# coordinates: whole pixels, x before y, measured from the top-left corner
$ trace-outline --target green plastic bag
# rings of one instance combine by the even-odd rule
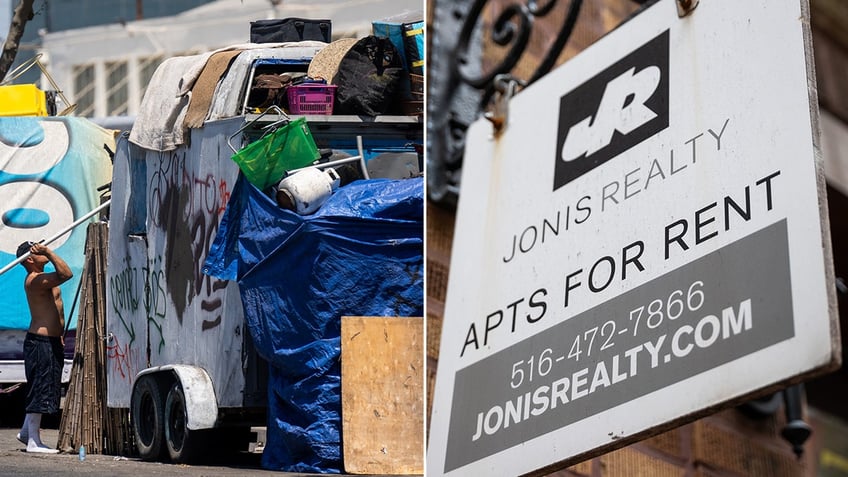
[[[262,191],[281,180],[287,171],[304,167],[313,163],[321,157],[304,117],[289,122],[246,146],[234,154],[232,158],[238,165],[247,180]]]

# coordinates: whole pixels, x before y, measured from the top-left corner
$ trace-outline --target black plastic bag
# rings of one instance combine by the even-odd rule
[[[308,40],[327,42],[331,42],[331,20],[294,18],[259,20],[250,23],[250,42],[257,43],[297,42]]]
[[[385,114],[395,114],[399,111],[398,96],[405,74],[400,56],[389,39],[372,35],[362,38],[353,45],[340,61],[337,72],[333,79],[333,84],[337,85],[334,109],[334,114],[344,114],[374,116]]]

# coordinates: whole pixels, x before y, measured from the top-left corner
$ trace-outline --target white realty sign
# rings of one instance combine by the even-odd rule
[[[427,475],[517,475],[556,467],[636,440],[660,428],[684,422],[786,382],[834,369],[839,363],[838,327],[818,139],[818,113],[812,72],[807,0],[703,0],[690,16],[678,18],[675,0],[661,0],[511,100],[507,128],[496,138],[489,123],[481,119],[469,128],[430,430]]]

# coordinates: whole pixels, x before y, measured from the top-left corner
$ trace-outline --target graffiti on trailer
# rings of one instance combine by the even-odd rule
[[[131,343],[127,343],[121,344],[117,336],[111,335],[109,344],[106,346],[108,361],[113,362],[114,375],[118,376],[122,379],[127,380],[131,379],[136,373],[133,367],[133,361],[131,358],[134,354],[134,348],[131,347]]]
[[[222,303],[221,292],[226,286],[226,282],[203,274],[202,266],[209,248],[217,232],[219,215],[223,213],[229,194],[226,182],[209,173],[199,173],[188,165],[185,150],[161,152],[152,165],[148,194],[149,203],[148,218],[152,228],[148,232],[164,238],[164,277],[167,288],[175,307],[178,321],[181,325],[186,310],[194,299],[200,299],[200,308],[210,318],[203,318],[201,326],[202,330],[212,329],[220,325]]]
[[[136,336],[133,322],[124,316],[125,312],[129,314],[133,313],[137,310],[139,302],[139,297],[137,273],[137,269],[131,266],[129,257],[125,257],[123,270],[117,274],[109,277],[109,290],[112,306],[112,310],[120,322],[129,339],[130,343],[134,342]]]
[[[227,204],[231,195],[230,189],[225,179],[221,179],[219,182],[219,193],[220,201],[218,211],[218,215],[219,217],[223,215],[226,209]]]
[[[161,353],[165,345],[165,339],[162,330],[162,324],[166,315],[165,303],[166,298],[164,289],[162,283],[164,279],[164,273],[161,267],[162,263],[162,258],[158,257],[149,260],[147,266],[143,270],[145,282],[144,283],[144,303],[145,313],[147,318],[148,330],[157,330],[159,337],[157,351]],[[148,333],[148,345],[153,344],[152,333]]]
[[[150,343],[155,342],[160,353],[166,344],[164,335],[162,331],[162,324],[166,315],[166,297],[163,284],[164,276],[161,257],[148,260],[147,264],[140,269],[130,264],[130,257],[124,257],[124,268],[118,273],[110,277],[109,284],[113,312],[120,322],[128,338],[128,345],[133,345],[137,337],[133,320],[128,317],[139,313],[139,304],[143,305],[149,331],[155,329],[158,333],[158,343],[156,337],[150,336]]]

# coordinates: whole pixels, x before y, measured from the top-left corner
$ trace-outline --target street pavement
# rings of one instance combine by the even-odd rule
[[[301,474],[269,471],[261,468],[258,454],[244,454],[225,464],[212,466],[206,465],[191,465],[148,462],[135,458],[87,454],[84,461],[80,461],[77,453],[61,453],[53,455],[26,454],[24,445],[17,441],[16,436],[19,429],[5,427],[0,429],[0,476],[25,477],[59,476],[125,476],[129,477],[152,476],[231,476],[235,477],[280,475],[291,476],[312,476],[321,474]],[[58,440],[58,429],[42,429],[42,441],[54,448]]]

